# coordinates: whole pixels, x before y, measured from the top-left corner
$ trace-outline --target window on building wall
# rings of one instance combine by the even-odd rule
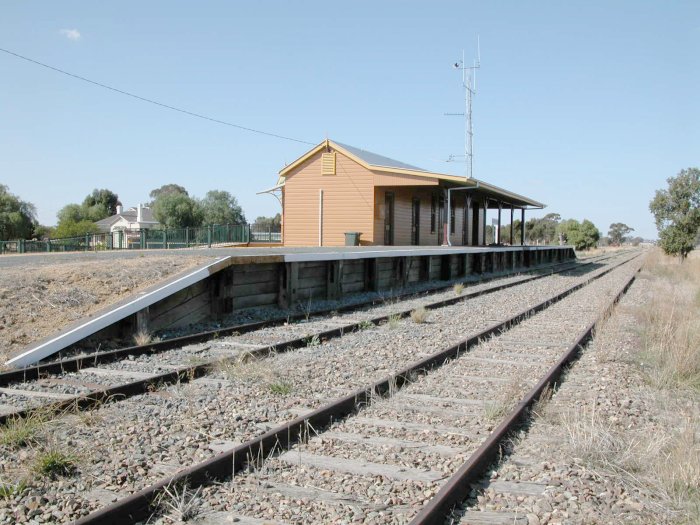
[[[436,229],[436,215],[437,201],[437,197],[434,195],[432,195],[431,200],[431,230],[430,228],[431,233],[435,233]]]
[[[450,214],[450,230],[451,234],[455,234],[456,214],[455,203],[451,201]]]

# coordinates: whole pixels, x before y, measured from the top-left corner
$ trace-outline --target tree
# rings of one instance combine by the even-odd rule
[[[279,226],[281,223],[281,215],[282,214],[278,213],[273,217],[260,216],[255,219],[253,226],[261,229],[265,229],[270,227]]]
[[[520,227],[521,223],[520,219],[514,219],[513,224],[509,224],[502,226],[501,231],[501,241],[506,243],[510,242],[511,229],[513,229],[513,244],[518,246],[521,242],[521,229]]]
[[[487,225],[485,229],[485,244],[488,245],[492,244],[495,242],[494,237],[495,239],[495,230],[494,226],[490,225]]]
[[[600,237],[600,232],[594,224],[590,220],[584,219],[579,229],[580,237],[575,241],[576,249],[589,249],[595,247]]]
[[[557,232],[563,241],[574,246],[578,250],[588,249],[595,246],[600,237],[600,232],[591,221],[586,219],[581,223],[574,219],[568,219],[560,223],[557,228]]]
[[[659,233],[660,244],[665,253],[671,255],[677,255],[682,262],[695,247],[700,229],[700,168],[690,168],[683,170],[675,177],[667,178],[668,189],[658,190],[649,205],[650,211],[654,215],[657,229]]]
[[[35,226],[33,238],[40,240],[46,240],[50,238],[55,238],[55,227],[42,225],[38,224]]]
[[[57,212],[58,224],[53,233],[58,238],[80,236],[86,234],[99,233],[99,227],[94,223],[116,213],[116,207],[120,202],[117,194],[107,189],[95,189],[87,195],[81,204],[70,203]]]
[[[550,213],[541,218],[534,218],[527,221],[525,225],[526,233],[526,237],[530,243],[536,243],[551,244],[556,238],[557,225],[561,219],[560,215],[556,213]]]
[[[153,217],[166,228],[173,228],[196,227],[201,225],[204,219],[204,212],[202,206],[194,199],[190,197],[187,193],[175,192],[158,194],[152,205]]]
[[[92,234],[101,232],[99,228],[94,221],[87,219],[81,219],[77,221],[68,220],[60,221],[56,228],[54,229],[53,234],[56,238],[75,237],[82,236],[86,234]]]
[[[207,192],[205,197],[201,202],[205,224],[238,224],[245,223],[246,221],[243,211],[236,198],[226,191],[214,190]]]
[[[94,189],[92,193],[86,196],[82,204],[85,218],[88,218],[94,221],[98,221],[116,214],[117,205],[121,204],[117,194],[108,189]]]
[[[157,198],[161,196],[172,194],[184,194],[185,196],[189,196],[189,194],[185,188],[177,184],[172,183],[164,185],[159,188],[153,190],[148,194],[151,199],[150,205],[152,206]]]
[[[68,204],[59,210],[57,214],[58,221],[58,225],[70,223],[77,223],[87,219],[86,218],[82,206],[75,204]]]
[[[9,191],[7,186],[0,184],[0,240],[6,240],[27,239],[32,237],[34,229],[37,224],[36,213],[36,209],[33,204],[23,201]]]
[[[609,239],[610,244],[614,246],[620,246],[626,239],[626,235],[635,230],[623,223],[614,223],[610,225],[610,229],[608,233]]]

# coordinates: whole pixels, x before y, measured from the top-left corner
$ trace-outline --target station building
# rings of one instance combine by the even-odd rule
[[[487,210],[497,210],[498,232],[495,244],[513,244],[512,236],[508,239],[500,239],[501,219],[512,224],[515,214],[519,212],[522,227],[526,209],[541,209],[545,204],[476,179],[432,172],[367,151],[327,139],[281,170],[277,184],[266,192],[280,192],[282,205],[282,238],[285,246],[341,246],[346,244],[347,234],[358,233],[360,245],[429,245],[484,246],[486,237]]]

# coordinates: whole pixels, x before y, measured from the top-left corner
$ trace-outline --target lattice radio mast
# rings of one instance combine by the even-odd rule
[[[465,111],[462,113],[445,113],[445,115],[452,116],[463,116],[465,119],[465,134],[464,155],[450,155],[446,162],[459,162],[461,158],[466,165],[465,170],[466,179],[473,178],[473,135],[472,104],[473,98],[476,93],[476,70],[480,68],[480,44],[478,39],[477,44],[477,57],[472,66],[466,66],[465,61],[464,49],[462,59],[454,64],[453,68],[462,70],[462,83],[465,94]]]

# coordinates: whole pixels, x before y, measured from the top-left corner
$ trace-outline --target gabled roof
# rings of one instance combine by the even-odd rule
[[[329,139],[327,139],[290,164],[284,167],[279,173],[280,177],[285,177],[292,170],[319,152],[328,148],[332,148],[342,153],[369,170],[401,174],[414,175],[435,178],[440,178],[444,180],[464,181],[464,177],[435,173],[361,149],[336,142]]]
[[[138,216],[137,207],[133,207],[123,211],[121,214],[116,214],[96,222],[99,227],[108,228],[123,218],[125,220],[130,223],[136,223]],[[141,223],[152,223],[156,224],[157,222],[154,218],[150,207],[141,207],[141,213],[142,211]]]
[[[95,224],[99,226],[100,227],[104,227],[108,228],[110,227],[121,218],[121,216],[117,214],[95,222]]]
[[[322,150],[332,148],[350,158],[370,171],[386,172],[394,174],[427,177],[457,184],[463,187],[472,186],[495,199],[502,198],[518,206],[530,206],[536,208],[545,208],[544,204],[526,197],[474,178],[466,179],[466,177],[427,171],[421,168],[358,148],[327,139],[281,170],[280,169],[278,182],[274,189],[284,186],[285,178],[289,172]]]

